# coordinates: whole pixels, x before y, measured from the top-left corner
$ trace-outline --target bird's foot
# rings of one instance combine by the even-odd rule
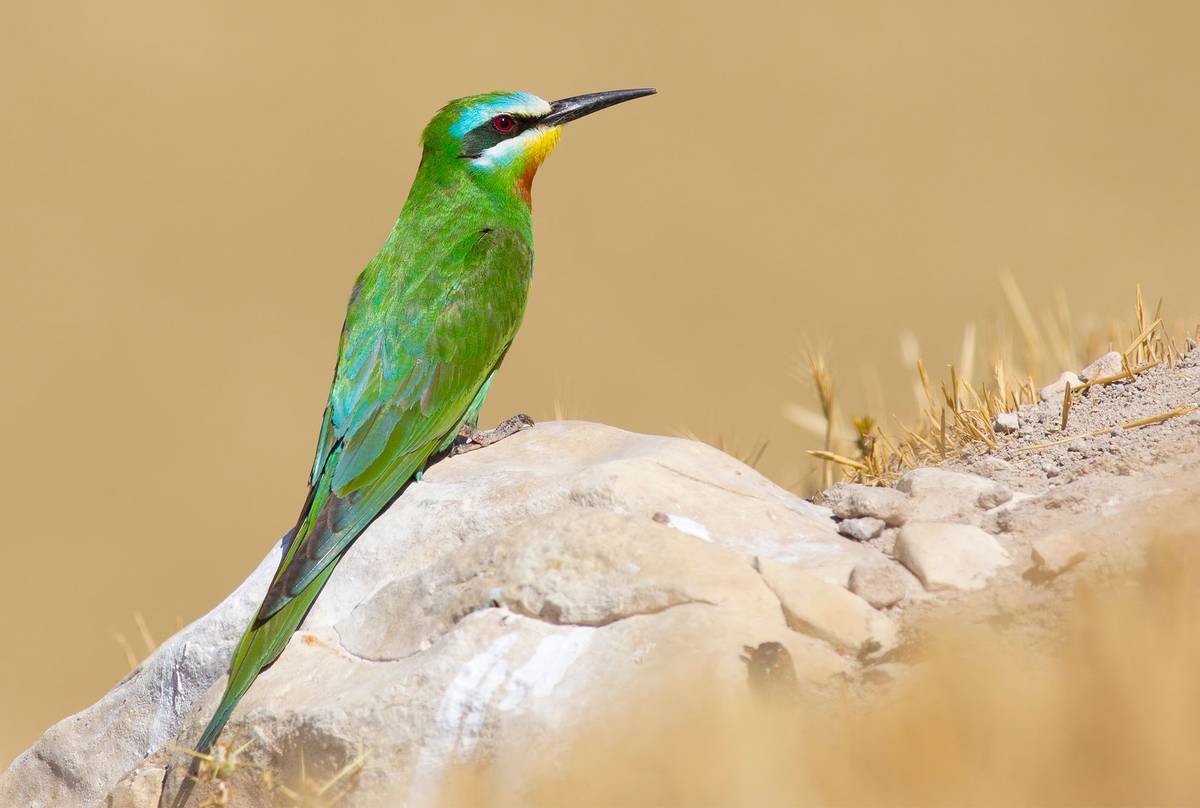
[[[450,450],[450,457],[462,454],[491,445],[519,432],[534,427],[534,420],[523,412],[511,417],[490,430],[478,430],[465,425]]]

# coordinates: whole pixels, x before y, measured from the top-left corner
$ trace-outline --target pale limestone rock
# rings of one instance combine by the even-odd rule
[[[919,590],[921,585],[908,570],[898,564],[892,563],[883,564],[865,563],[855,567],[850,576],[849,590],[877,609],[888,608],[905,599],[913,589]]]
[[[978,523],[982,511],[995,507],[1012,499],[1012,491],[1003,484],[975,475],[933,467],[910,469],[897,482],[895,488],[910,495],[911,500],[909,521],[935,522],[940,521],[958,521]]]
[[[841,521],[838,525],[838,532],[842,535],[857,541],[868,541],[879,536],[886,525],[883,520],[872,517],[860,517]]]
[[[892,621],[861,598],[843,588],[825,582],[796,566],[759,558],[758,568],[767,584],[778,597],[790,627],[827,641],[837,647],[858,655],[877,655],[889,650],[896,645],[896,628]]]
[[[992,536],[977,527],[966,525],[919,522],[910,522],[902,528],[896,542],[895,551],[897,558],[918,577],[927,590],[954,589],[970,590],[982,588],[998,569],[1010,563],[1009,555]]]
[[[1080,372],[1079,377],[1084,383],[1096,379],[1115,375],[1121,373],[1124,367],[1122,353],[1115,351],[1110,351],[1097,358]]]
[[[900,477],[895,487],[915,498],[946,496],[970,502],[973,506],[985,509],[1004,503],[1011,498],[1012,493],[1006,486],[978,475],[952,471],[936,467],[923,467],[910,470]]]
[[[1061,405],[1067,384],[1070,383],[1072,389],[1079,387],[1082,383],[1078,375],[1071,371],[1067,371],[1062,373],[1056,381],[1042,388],[1039,392],[1040,401],[1053,401]]]
[[[909,498],[904,494],[892,488],[878,487],[847,483],[840,483],[828,492],[827,496],[832,505],[833,514],[841,519],[850,519],[866,517],[879,519],[890,525],[900,525],[907,521],[909,512]]]
[[[567,505],[559,511],[514,525],[482,540],[474,540],[418,573],[391,581],[365,599],[337,625],[342,646],[355,655],[371,659],[395,658],[418,652],[446,633],[462,614],[494,606],[555,625],[602,626],[636,615],[651,615],[682,604],[697,603],[757,613],[767,621],[778,612],[778,603],[743,557],[728,549],[672,530],[648,518]]]
[[[1033,542],[1031,554],[1038,571],[1050,575],[1058,575],[1085,559],[1087,554],[1077,537],[1070,532],[1058,531],[1042,537]]]
[[[744,691],[747,671],[740,657],[744,646],[780,641],[795,661],[798,682],[811,691],[847,670],[848,663],[826,643],[788,628],[777,598],[752,567],[755,557],[785,562],[835,589],[845,586],[855,565],[887,561],[876,549],[839,537],[830,512],[787,492],[729,456],[698,442],[636,434],[594,424],[552,421],[492,446],[438,463],[400,497],[350,549],[284,654],[250,689],[221,740],[255,739],[244,755],[256,766],[277,769],[285,782],[302,749],[311,776],[334,773],[368,744],[372,763],[358,780],[354,806],[434,805],[441,775],[454,762],[482,755],[553,754],[562,732],[604,712],[618,695],[667,688],[683,670]],[[151,792],[154,766],[169,766],[164,794],[173,797],[188,759],[172,748],[193,743],[220,697],[231,649],[260,602],[278,560],[278,544],[244,583],[211,612],[170,638],[98,703],[56,725],[0,775],[0,804],[37,808],[107,808],[107,798],[133,800]],[[265,808],[273,802],[252,766],[245,766],[228,782],[239,808]],[[208,796],[198,786],[190,806]]]

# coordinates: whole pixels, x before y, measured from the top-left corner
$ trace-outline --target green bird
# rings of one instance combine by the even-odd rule
[[[454,100],[441,109],[424,130],[422,159],[406,202],[389,236],[354,284],[341,337],[335,374],[321,427],[306,500],[263,601],[233,654],[227,686],[215,713],[196,745],[197,754],[211,749],[235,707],[262,670],[280,655],[348,547],[432,460],[451,449],[460,435],[482,446],[531,422],[512,419],[490,434],[477,432],[478,413],[522,320],[533,267],[531,183],[538,168],[556,145],[563,124],[607,107],[656,92],[652,88],[592,93],[551,102],[524,92],[494,92]]]

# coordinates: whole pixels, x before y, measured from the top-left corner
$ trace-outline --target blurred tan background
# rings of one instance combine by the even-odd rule
[[[911,400],[896,337],[910,328],[932,367],[955,360],[964,321],[992,322],[1004,308],[996,276],[1009,270],[1037,306],[1064,289],[1074,311],[1109,317],[1127,312],[1136,280],[1177,314],[1194,313],[1200,284],[1200,108],[1194,97],[1200,66],[1200,6],[1183,2],[810,3],[743,2],[531,3],[106,3],[6,4],[0,27],[0,287],[5,578],[0,594],[0,766],[54,721],[94,700],[129,668],[113,631],[137,640],[137,611],[157,639],[206,610],[234,586],[290,524],[301,502],[348,289],[399,212],[418,158],[418,131],[445,99],[492,88],[527,89],[549,98],[602,89],[654,84],[661,94],[572,125],[535,185],[538,272],[526,323],[488,404],[488,422],[521,410],[544,419],[559,412],[650,432],[690,431],[744,445],[770,440],[760,468],[785,485],[803,482],[811,439],[781,417],[783,402],[807,397],[796,363],[807,345],[827,346],[847,400],[862,399],[875,378],[899,411]]]

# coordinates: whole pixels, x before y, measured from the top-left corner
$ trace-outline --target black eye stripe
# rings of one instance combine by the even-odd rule
[[[466,133],[462,139],[462,150],[459,157],[473,159],[478,157],[487,149],[505,140],[510,139],[520,134],[538,121],[538,118],[511,113],[499,113],[490,118],[484,123]],[[506,114],[514,121],[515,125],[510,131],[502,133],[495,128],[494,121],[501,114]]]

